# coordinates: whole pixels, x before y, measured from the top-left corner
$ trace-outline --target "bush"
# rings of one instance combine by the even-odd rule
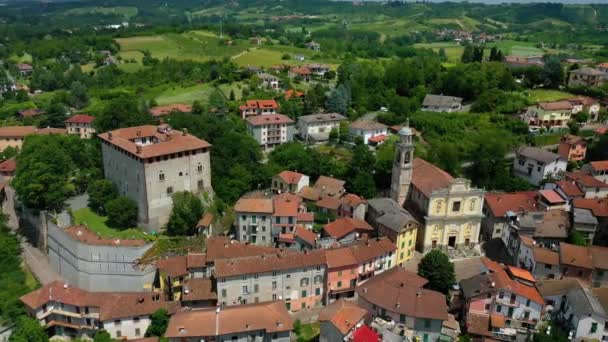
[[[287,60],[291,59],[291,55],[287,53],[284,53],[281,58],[283,60]]]
[[[137,204],[132,200],[125,196],[120,196],[108,202],[105,207],[107,212],[108,219],[107,222],[108,226],[119,229],[126,229],[135,227],[137,225],[138,209]]]
[[[115,185],[111,181],[104,179],[94,181],[90,184],[87,190],[89,195],[88,207],[95,212],[103,216],[107,214],[107,209],[106,211],[105,205],[114,199],[118,197],[119,193]]]

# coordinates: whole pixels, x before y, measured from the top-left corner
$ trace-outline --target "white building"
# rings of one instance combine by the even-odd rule
[[[278,90],[280,86],[280,82],[278,77],[267,73],[259,73],[258,76],[262,83],[262,85],[266,87],[271,89]]]
[[[354,138],[359,137],[363,139],[364,144],[368,144],[370,139],[376,137],[383,136],[387,136],[387,126],[383,124],[377,122],[371,121],[362,120],[351,123],[349,128],[349,132]]]
[[[318,114],[306,115],[298,117],[297,125],[299,136],[304,140],[310,142],[319,142],[329,140],[330,131],[340,129],[340,123],[347,120],[347,118],[337,113],[328,113],[326,114]]]
[[[514,174],[519,177],[524,179],[534,185],[538,185],[546,178],[553,175],[556,175],[561,172],[565,172],[567,167],[567,161],[555,153],[550,152],[540,148],[532,147],[522,147],[517,151],[513,166]]]
[[[598,180],[605,183],[608,183],[608,161],[594,161],[596,162],[591,162],[589,166],[588,167],[590,170],[593,177]]]
[[[427,94],[423,101],[422,107],[421,111],[438,112],[459,112],[462,108],[462,103],[463,99],[458,97],[448,96],[439,95]]]
[[[195,193],[211,190],[210,144],[187,133],[173,130],[168,125],[153,126],[149,125],[120,129],[100,134],[105,176],[116,185],[120,193],[134,200],[138,206],[138,217],[140,224],[150,231],[158,231],[168,220],[172,207],[172,194],[179,191],[189,191]]]
[[[297,193],[305,187],[309,186],[309,176],[293,171],[285,170],[276,175],[272,179],[272,190],[276,192],[284,192]]]
[[[82,139],[90,139],[95,135],[96,131],[93,124],[95,117],[89,115],[79,114],[73,116],[63,122],[66,124],[67,133],[77,135]]]
[[[269,150],[279,145],[293,140],[294,120],[282,114],[269,114],[250,117],[246,119],[247,130],[252,135],[259,145],[263,146],[265,150]]]

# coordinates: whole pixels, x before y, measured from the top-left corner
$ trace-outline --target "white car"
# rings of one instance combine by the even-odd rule
[[[540,133],[540,131],[541,127],[537,126],[529,126],[529,129],[528,130],[530,134],[536,134]]]
[[[388,108],[386,107],[380,107],[380,111],[383,112],[388,112]]]

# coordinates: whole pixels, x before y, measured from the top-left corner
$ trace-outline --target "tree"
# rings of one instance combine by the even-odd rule
[[[588,244],[583,235],[583,234],[578,231],[573,229],[570,233],[567,240],[568,243],[580,246],[587,246]]]
[[[351,102],[351,96],[350,91],[347,87],[342,84],[340,84],[337,88],[332,91],[327,100],[325,106],[328,111],[335,112],[345,115],[347,112]]]
[[[120,96],[112,100],[106,105],[99,116],[95,119],[95,125],[98,132],[104,132],[126,127],[130,127],[143,125],[151,123],[151,116],[140,109],[136,100],[130,97],[124,96]]]
[[[430,282],[425,286],[428,288],[442,293],[447,295],[450,288],[455,282],[454,264],[450,262],[448,256],[440,250],[434,249],[425,255],[420,262],[418,266],[418,275],[427,279]]]
[[[593,144],[588,152],[589,160],[593,161],[608,160],[608,134],[603,134],[598,141]]]
[[[100,330],[96,332],[94,336],[93,342],[113,342],[113,339],[112,339],[110,334],[105,330]]]
[[[66,110],[65,106],[61,103],[57,102],[53,102],[50,106],[46,108],[44,118],[41,123],[41,127],[65,127],[64,121],[67,117]]]
[[[231,88],[229,95],[229,100],[231,101],[235,101],[236,99],[235,93],[233,88],[232,90]]]
[[[441,47],[438,52],[438,55],[441,61],[443,62],[447,61],[447,55],[445,49],[442,47]]]
[[[203,214],[203,206],[200,198],[187,191],[177,192],[173,195],[173,207],[167,225],[167,233],[172,236],[190,236],[196,234],[196,225],[202,216]]]
[[[546,56],[544,60],[544,65],[542,69],[541,77],[543,78],[544,84],[546,87],[553,88],[558,88],[562,83],[564,79],[564,72],[559,56]]]
[[[474,47],[471,45],[466,45],[463,51],[461,58],[462,63],[470,63],[474,61]]]
[[[349,191],[362,196],[365,198],[372,198],[375,196],[376,192],[375,182],[373,177],[375,162],[375,157],[364,143],[358,143],[353,150],[353,156],[349,167],[347,185]]]
[[[79,109],[84,107],[88,105],[89,101],[89,96],[87,92],[87,89],[86,85],[78,81],[76,81],[71,84],[69,101],[72,106]]]
[[[114,184],[110,181],[105,179],[101,179],[90,183],[88,187],[88,192],[89,198],[88,203],[88,207],[95,212],[101,215],[106,215],[105,205],[111,201],[119,196],[118,190]]]
[[[217,88],[210,94],[209,99],[209,105],[210,109],[214,109],[218,111],[220,113],[225,113],[227,106],[226,99],[224,93],[218,88]]]
[[[135,227],[137,225],[138,211],[137,203],[125,196],[120,196],[108,202],[105,206],[108,218],[106,223],[111,227],[119,229],[126,229]]]
[[[49,340],[47,334],[43,328],[36,319],[31,318],[27,316],[23,315],[23,316],[18,317],[14,327],[12,335],[9,338],[9,342],[48,342]]]
[[[166,309],[159,309],[153,313],[150,317],[151,321],[145,334],[145,337],[162,336],[164,335],[168,326],[169,319],[169,315]]]

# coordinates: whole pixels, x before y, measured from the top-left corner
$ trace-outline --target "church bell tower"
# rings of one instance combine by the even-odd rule
[[[391,190],[390,194],[392,199],[396,201],[402,207],[408,196],[409,191],[412,178],[413,168],[414,147],[413,142],[413,134],[408,121],[405,126],[400,129],[398,133],[400,138],[399,142],[397,143],[395,156],[392,171]]]

